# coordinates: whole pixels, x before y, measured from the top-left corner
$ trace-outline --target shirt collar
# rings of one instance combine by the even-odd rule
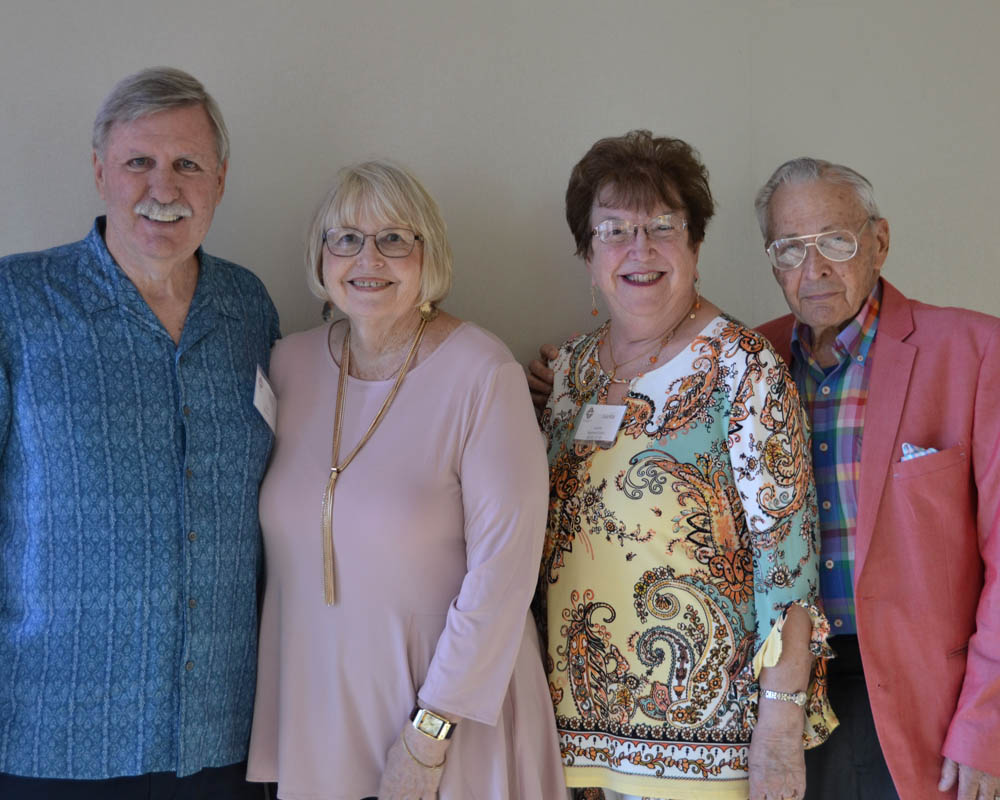
[[[96,312],[119,304],[147,306],[135,286],[115,261],[107,247],[104,237],[106,226],[106,216],[97,216],[88,235],[84,240],[88,257],[80,263],[81,279],[79,285],[83,303],[90,312]],[[227,287],[213,257],[204,253],[200,245],[195,254],[199,263],[198,281],[189,313],[209,306],[223,315],[239,319],[244,316],[242,307],[231,295],[231,287]]]
[[[838,366],[848,361],[864,362],[877,328],[882,292],[881,281],[877,281],[875,286],[855,316],[835,338],[834,349],[838,358]],[[811,348],[811,329],[797,320],[793,327],[791,342],[791,347],[794,359],[811,364],[815,362]]]

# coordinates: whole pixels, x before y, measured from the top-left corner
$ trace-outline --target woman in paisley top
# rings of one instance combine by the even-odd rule
[[[635,132],[598,141],[572,171],[566,198],[566,216],[591,280],[610,310],[608,322],[563,344],[554,363],[555,387],[541,418],[549,446],[550,504],[539,597],[539,621],[547,640],[546,664],[568,786],[591,787],[577,796],[615,798],[799,798],[804,790],[803,748],[823,741],[834,725],[821,680],[827,624],[817,609],[818,532],[815,494],[799,397],[785,366],[764,340],[698,294],[698,254],[713,207],[706,169],[686,142]]]

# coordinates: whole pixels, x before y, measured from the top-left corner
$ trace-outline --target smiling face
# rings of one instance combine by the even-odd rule
[[[888,253],[889,231],[887,220],[878,219],[865,226],[858,236],[858,250],[854,257],[844,262],[829,261],[814,247],[808,247],[805,261],[795,269],[784,271],[772,269],[794,317],[812,329],[814,350],[831,346],[837,335],[856,315],[874,287]],[[820,180],[803,183],[782,184],[774,193],[768,208],[768,240],[807,235],[838,229],[856,231],[865,223],[867,213],[850,186]]]
[[[360,252],[354,256],[345,257],[335,256],[324,246],[322,252],[322,266],[323,284],[330,301],[355,322],[364,322],[389,327],[415,312],[420,294],[423,245],[421,241],[415,242],[413,250],[405,257],[392,258],[384,256],[376,247],[373,236],[367,236]],[[377,219],[363,213],[358,219],[348,220],[344,223],[369,235],[391,227],[405,227],[394,221]]]
[[[103,157],[95,152],[93,158],[95,182],[107,209],[106,244],[113,257],[127,271],[158,272],[191,262],[209,229],[215,209],[222,197],[225,183],[226,165],[218,162],[214,132],[207,114],[201,106],[188,106],[155,113],[131,122],[115,123],[111,129]]]
[[[590,220],[592,228],[607,219],[623,219],[640,225],[635,237],[620,245],[606,244],[594,236],[591,252],[586,261],[593,283],[601,292],[609,308],[612,320],[627,327],[649,326],[662,328],[688,311],[694,300],[694,283],[696,279],[699,245],[692,246],[686,229],[673,241],[656,241],[649,239],[641,225],[652,217],[664,214],[678,214],[677,210],[661,203],[647,210],[602,206],[599,201],[592,207]]]

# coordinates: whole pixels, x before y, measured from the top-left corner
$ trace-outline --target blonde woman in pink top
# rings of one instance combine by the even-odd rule
[[[378,160],[344,169],[315,216],[308,242],[308,281],[313,293],[335,305],[347,319],[287,337],[274,347],[269,378],[277,406],[274,450],[259,500],[267,570],[261,629],[258,681],[248,772],[249,780],[278,782],[278,797],[289,800],[342,800],[418,798],[449,800],[543,800],[566,797],[554,721],[534,626],[527,616],[544,537],[547,496],[547,464],[522,371],[505,346],[488,332],[436,309],[451,284],[451,254],[438,206],[408,170]]]

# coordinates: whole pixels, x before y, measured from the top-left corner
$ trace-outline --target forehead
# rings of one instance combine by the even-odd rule
[[[215,151],[215,134],[207,113],[201,105],[193,105],[156,112],[134,120],[117,122],[111,127],[108,139],[108,148],[135,148],[142,149],[150,147],[165,148],[202,153]]]
[[[670,195],[664,197],[659,189],[646,182],[637,182],[633,185],[621,185],[610,182],[603,185],[596,194],[591,211],[592,217],[597,213],[605,217],[622,215],[634,217],[653,216],[677,210],[680,206],[679,199],[672,190]]]
[[[850,227],[861,220],[865,211],[852,187],[823,180],[800,183],[783,184],[773,193],[769,208],[769,228],[772,238],[812,234],[838,227]]]
[[[401,227],[409,227],[408,224],[394,217],[372,209],[362,207],[362,208],[338,211],[331,209],[326,218],[326,227],[349,227],[370,233],[374,233],[386,228]]]
[[[591,208],[591,220],[597,222],[605,219],[618,218],[623,218],[635,221],[641,221],[652,217],[675,212],[671,206],[661,201],[657,201],[650,205],[640,205],[616,204],[612,202],[602,202],[599,197]]]

